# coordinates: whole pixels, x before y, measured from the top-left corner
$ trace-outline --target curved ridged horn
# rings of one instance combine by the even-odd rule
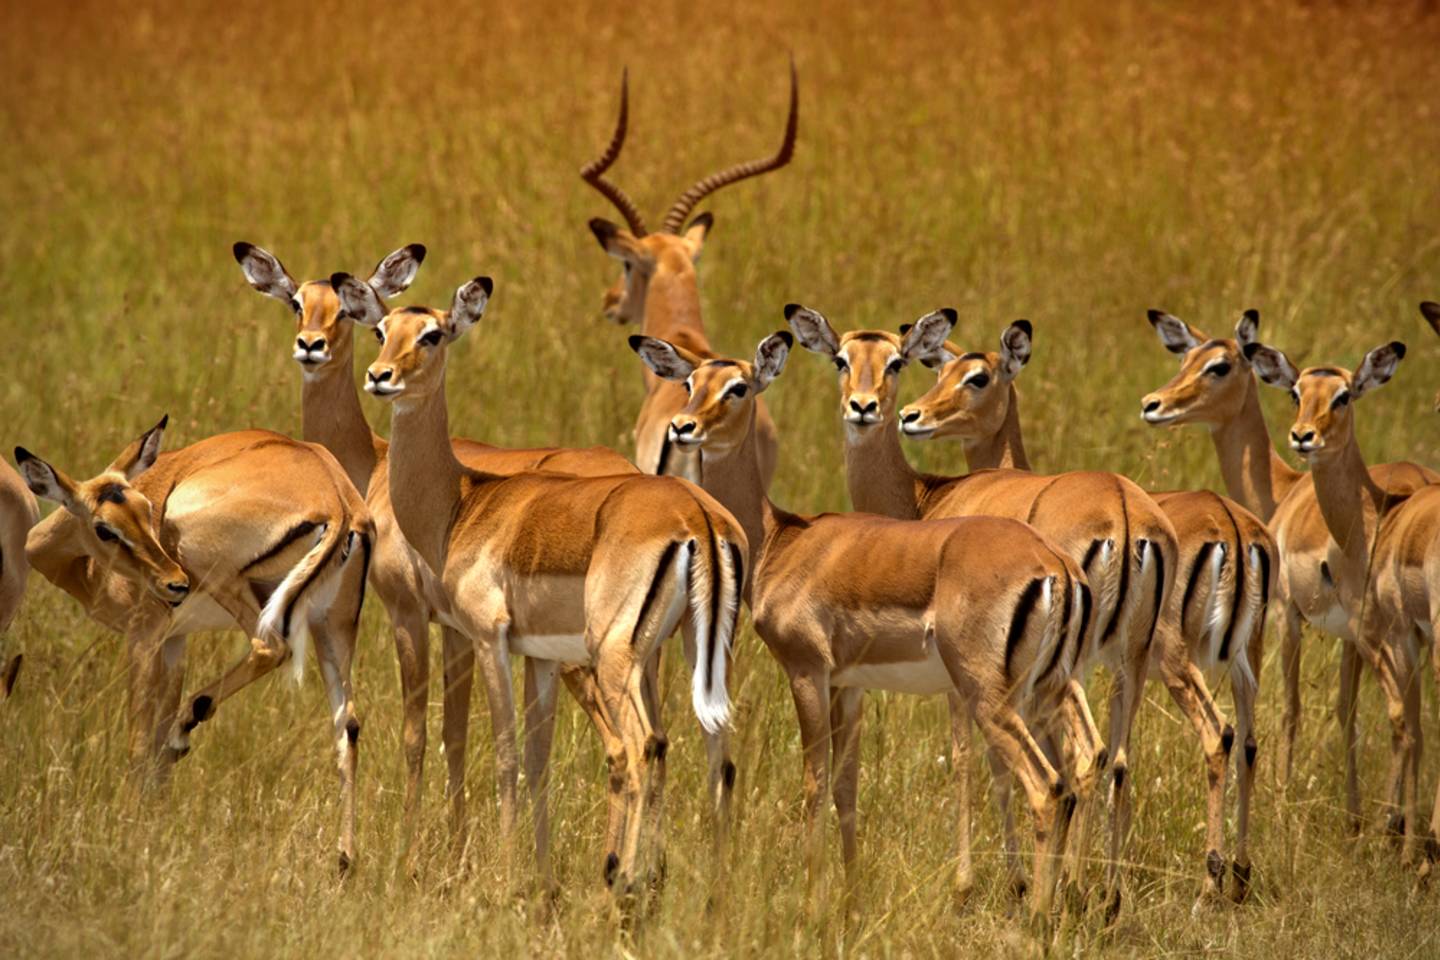
[[[798,83],[796,67],[792,56],[790,65],[791,81],[790,105],[784,140],[777,153],[766,159],[739,164],[701,180],[684,193],[668,211],[661,230],[678,235],[686,219],[697,204],[708,195],[728,185],[781,168],[791,160],[798,128]]]
[[[622,87],[619,114],[612,140],[600,157],[583,167],[580,173],[582,179],[611,201],[622,214],[634,235],[643,237],[648,232],[636,204],[628,197],[622,189],[602,176],[619,156],[626,136],[628,117],[628,67],[622,74]]]

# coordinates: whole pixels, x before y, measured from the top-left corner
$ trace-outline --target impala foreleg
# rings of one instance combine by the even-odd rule
[[[399,666],[402,701],[402,749],[405,762],[406,776],[401,835],[403,867],[409,875],[415,872],[416,864],[419,815],[427,739],[426,720],[429,678],[429,626],[426,612],[417,598],[406,596],[394,605],[387,605],[387,612],[393,628],[393,640]]]
[[[1300,699],[1301,635],[1302,618],[1298,608],[1293,602],[1285,601],[1281,605],[1284,611],[1281,658],[1285,695],[1283,730],[1278,746],[1276,762],[1277,778],[1282,789],[1288,785],[1292,776],[1294,751],[1299,728],[1301,704]],[[1342,690],[1345,676],[1342,671]]]
[[[1361,656],[1357,644],[1348,638],[1341,642],[1340,682],[1337,703],[1340,725],[1345,768],[1345,798],[1348,827],[1353,834],[1358,834],[1363,824],[1358,777],[1358,733],[1356,727],[1356,698],[1361,662]]]
[[[442,739],[447,767],[447,798],[450,802],[453,849],[459,854],[463,852],[467,835],[465,778],[470,708],[475,666],[475,647],[460,631],[450,627],[442,627],[443,679],[444,683]]]
[[[475,661],[485,687],[492,727],[496,759],[496,772],[500,811],[500,828],[506,860],[513,851],[516,817],[519,765],[517,752],[516,719],[512,687],[507,623],[501,621],[490,635],[474,637]]]
[[[532,657],[525,661],[524,700],[525,733],[524,764],[526,781],[530,792],[534,825],[536,866],[542,890],[549,894],[553,883],[551,871],[548,805],[550,782],[548,768],[553,740],[556,703],[558,663],[540,660]]]
[[[859,736],[861,723],[864,689],[856,687],[833,689],[831,696],[832,767],[835,772],[832,790],[840,827],[843,863],[846,871],[847,881],[854,881],[857,855],[857,807],[860,754]]]
[[[811,896],[818,894],[822,877],[824,836],[823,825],[823,812],[829,789],[829,758],[831,746],[830,712],[829,707],[830,692],[828,676],[822,671],[790,672],[789,682],[798,716],[803,754],[803,798],[805,818],[805,851]]]

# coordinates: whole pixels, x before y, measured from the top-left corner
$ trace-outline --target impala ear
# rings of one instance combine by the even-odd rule
[[[713,215],[708,212],[703,212],[692,219],[682,236],[690,248],[692,261],[698,261],[709,232],[713,226]]]
[[[1400,362],[1406,354],[1406,345],[1398,340],[1369,351],[1352,375],[1351,392],[1358,397],[1369,391],[1384,385],[1392,378]]]
[[[367,282],[381,298],[395,296],[407,289],[413,281],[427,253],[426,248],[420,244],[410,244],[389,254],[378,264]]]
[[[478,323],[484,313],[493,290],[493,279],[480,275],[457,288],[448,314],[452,340],[462,335]]]
[[[161,417],[159,422],[126,447],[111,463],[108,470],[124,474],[131,483],[154,464],[160,452],[163,438],[168,422],[168,414]]]
[[[1299,378],[1299,372],[1284,353],[1274,348],[1259,342],[1251,342],[1243,348],[1244,356],[1260,379],[1267,384],[1283,389],[1293,388]]]
[[[1420,304],[1420,311],[1435,332],[1440,335],[1440,303],[1425,301]]]
[[[647,267],[652,266],[654,261],[651,255],[631,232],[607,220],[597,217],[588,221],[589,228],[607,254],[628,264]]]
[[[330,281],[346,313],[354,322],[371,327],[377,326],[387,313],[386,308],[375,288],[347,273],[340,272],[331,275]]]
[[[783,370],[789,352],[795,340],[790,331],[779,331],[767,337],[758,344],[753,367],[753,374],[756,393],[762,392]]]
[[[827,356],[835,356],[839,349],[839,338],[826,318],[817,311],[796,303],[791,303],[784,307],[784,317],[794,333],[795,337],[805,349]]]
[[[930,367],[940,366],[955,358],[956,354],[950,349],[946,341],[958,319],[958,313],[955,309],[946,307],[932,312],[920,318],[904,332],[901,350],[902,356],[907,360],[918,360]]]
[[[1183,321],[1176,317],[1158,309],[1150,309],[1147,313],[1148,318],[1166,349],[1173,353],[1182,355],[1199,346],[1208,339]]]
[[[628,338],[628,345],[656,375],[664,379],[674,381],[685,381],[699,364],[698,358],[662,339],[640,335],[633,335]]]
[[[1033,330],[1031,323],[1027,320],[1022,319],[1014,322],[1002,333],[1000,354],[1001,362],[997,372],[1003,381],[1012,381],[1030,360]]]
[[[298,289],[298,285],[275,256],[262,248],[242,241],[234,244],[231,251],[251,286],[258,291],[282,301],[293,307],[293,299]]]
[[[1235,329],[1235,337],[1237,342],[1243,350],[1244,346],[1250,343],[1258,342],[1258,331],[1260,323],[1260,315],[1254,308],[1245,310]]]
[[[22,447],[16,447],[14,451],[15,460],[20,473],[30,491],[38,497],[57,503],[72,513],[82,517],[87,513],[77,498],[77,485],[65,474]]]

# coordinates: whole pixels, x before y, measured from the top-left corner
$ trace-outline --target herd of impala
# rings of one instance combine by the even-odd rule
[[[1366,467],[1355,439],[1352,403],[1390,379],[1406,350],[1397,342],[1372,350],[1356,368],[1296,366],[1258,338],[1259,314],[1247,310],[1230,338],[1209,336],[1161,310],[1148,315],[1165,348],[1183,357],[1179,374],[1142,402],[1147,423],[1208,425],[1232,499],[1207,491],[1148,491],[1116,472],[1031,473],[1022,437],[1017,379],[1031,357],[1032,324],[1011,323],[994,351],[969,351],[951,341],[957,312],[941,308],[895,330],[837,330],[819,311],[793,303],[750,360],[717,355],[702,326],[695,264],[714,222],[694,207],[719,188],[787,165],[797,140],[798,90],[792,65],[788,121],[778,153],[701,180],[673,205],[656,234],[606,172],[623,149],[629,104],[624,81],[614,138],[581,175],[622,213],[626,227],[596,218],[588,226],[625,274],[605,295],[606,314],[643,331],[628,341],[643,362],[646,392],[636,425],[635,464],[609,449],[507,449],[449,435],[445,390],[448,349],[482,319],[493,283],[483,276],[459,286],[446,309],[386,304],[409,287],[426,254],[419,244],[395,250],[365,280],[345,273],[298,283],[274,255],[248,242],[233,247],[248,284],[294,311],[305,440],[256,429],[223,434],[163,453],[164,418],[93,478],[79,482],[21,447],[0,475],[0,632],[12,621],[31,566],[127,639],[131,759],[143,779],[161,779],[224,700],[286,662],[298,680],[312,639],[330,703],[341,788],[340,869],[353,865],[358,722],[349,674],[367,584],[378,594],[392,625],[403,693],[404,855],[413,870],[425,751],[432,621],[443,635],[443,730],[452,832],[464,836],[466,743],[473,675],[478,667],[494,727],[501,834],[515,831],[520,766],[510,656],[524,657],[524,771],[533,809],[537,874],[551,884],[546,793],[558,678],[600,734],[609,768],[604,880],[626,895],[659,874],[667,742],[657,678],[661,644],[679,628],[709,760],[709,795],[717,852],[723,851],[737,769],[729,754],[727,671],[741,603],[791,686],[802,739],[809,870],[820,869],[822,807],[833,795],[847,871],[855,866],[860,707],[865,689],[948,696],[959,803],[956,891],[971,889],[969,724],[979,726],[993,771],[1010,885],[1044,916],[1060,880],[1081,884],[1092,818],[1107,810],[1106,912],[1118,909],[1133,790],[1131,733],[1147,679],[1161,680],[1199,738],[1206,776],[1206,893],[1244,899],[1250,886],[1249,823],[1257,757],[1254,711],[1271,597],[1284,611],[1285,722],[1276,761],[1282,781],[1290,775],[1299,713],[1300,622],[1344,638],[1339,704],[1346,748],[1347,814],[1359,826],[1354,699],[1362,660],[1378,675],[1394,730],[1386,811],[1406,863],[1436,859],[1440,796],[1427,831],[1420,824],[1420,660],[1440,636],[1440,474],[1412,462]],[[780,444],[762,399],[796,343],[836,367],[852,514],[798,515],[768,498]],[[240,627],[251,639],[246,657],[211,684],[184,694],[184,640],[190,632]],[[1312,468],[1301,474],[1276,455],[1260,410],[1258,381],[1289,391],[1298,410],[1288,443]],[[352,376],[355,327],[369,327],[381,344],[363,389],[394,407],[390,441],[372,432]],[[913,470],[900,438],[959,438],[972,473],[942,477]],[[1093,719],[1081,681],[1099,663],[1115,677],[1104,734]],[[1024,870],[1009,796],[1016,781],[1034,818],[1034,866]],[[939,372],[927,394],[897,411],[901,373],[915,361]],[[1223,855],[1230,756],[1239,782],[1232,861]],[[1226,723],[1210,692],[1221,675],[1230,677],[1236,724]],[[0,673],[9,696],[21,663],[16,655]],[[33,494],[63,506],[41,521]],[[1440,304],[1420,308],[1440,334]]]

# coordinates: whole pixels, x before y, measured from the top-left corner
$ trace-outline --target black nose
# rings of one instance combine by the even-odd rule
[[[377,383],[388,382],[392,377],[392,371],[387,369],[378,374],[378,375],[372,371],[367,371],[367,376],[370,381]]]
[[[901,419],[903,423],[911,423],[917,421],[920,417],[919,411],[911,410],[902,411]]]
[[[189,589],[188,581],[173,581],[165,584],[165,587],[168,592],[177,597],[183,597],[188,595]]]
[[[1302,434],[1292,430],[1290,435],[1293,443],[1302,444],[1313,442],[1315,435],[1314,430],[1309,430]]]
[[[878,401],[872,400],[862,406],[859,401],[852,398],[849,402],[849,406],[855,413],[863,415],[869,413],[878,411]]]
[[[693,421],[687,421],[674,428],[678,435],[686,435],[695,433],[697,424]]]
[[[1151,413],[1156,412],[1160,409],[1161,403],[1158,399],[1148,401],[1144,404],[1143,411],[1145,413]]]
[[[324,350],[326,345],[326,341],[324,337],[318,337],[307,343],[303,336],[296,339],[297,347],[302,350],[307,352],[320,351]]]

